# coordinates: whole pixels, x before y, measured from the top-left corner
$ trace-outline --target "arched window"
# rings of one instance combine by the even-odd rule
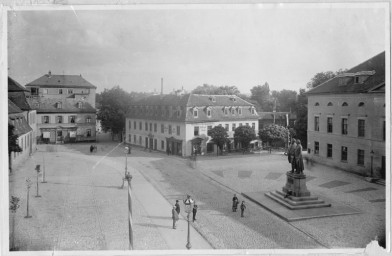
[[[364,102],[360,102],[358,105],[359,107],[363,107],[365,105]]]
[[[334,105],[330,102],[326,105],[328,106],[332,106]]]
[[[347,102],[344,102],[342,105],[343,107],[348,106]]]
[[[316,101],[315,106],[319,106],[319,103],[317,102]]]

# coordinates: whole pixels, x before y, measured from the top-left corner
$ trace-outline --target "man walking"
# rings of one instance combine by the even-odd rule
[[[195,202],[193,209],[192,208],[193,216],[193,223],[196,219],[196,215],[198,208],[198,207]]]
[[[241,211],[241,217],[244,217],[244,211],[246,208],[245,203],[243,200],[240,207]]]
[[[237,197],[236,198],[236,194],[234,194],[232,201],[232,211],[235,212],[236,212],[238,205],[239,201]]]
[[[173,229],[176,229],[176,223],[178,220],[179,219],[178,214],[176,210],[176,206],[174,204],[172,211],[173,227]]]
[[[180,214],[180,209],[179,200],[176,200],[175,209],[178,215]]]

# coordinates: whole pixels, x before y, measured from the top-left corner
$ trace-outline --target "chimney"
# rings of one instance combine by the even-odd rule
[[[161,95],[163,95],[163,78],[161,78]]]
[[[51,71],[49,70],[48,75],[50,78],[51,74]]]

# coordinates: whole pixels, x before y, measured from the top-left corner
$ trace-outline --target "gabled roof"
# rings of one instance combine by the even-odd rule
[[[376,86],[380,86],[385,85],[385,51],[379,54],[352,68],[343,74],[335,77],[327,81],[312,89],[307,92],[308,95],[327,94],[334,94],[357,93],[366,93],[370,90]],[[354,78],[355,74],[368,76],[366,80],[362,83],[356,84],[354,82]],[[345,85],[339,85],[339,78],[346,76],[348,80]]]
[[[8,92],[24,92],[24,91],[28,92],[30,90],[28,90],[24,87],[14,80],[12,78],[8,77]]]
[[[23,111],[9,99],[8,100],[8,114],[22,113]]]
[[[43,88],[91,88],[96,89],[96,86],[95,86],[86,80],[80,75],[58,75],[46,74],[41,77],[27,84],[26,83],[26,87],[30,87],[33,86]]]
[[[8,98],[8,123],[12,124],[15,127],[14,132],[15,135],[21,135],[31,131],[32,129],[28,124],[23,114],[21,113],[24,112],[10,100]]]
[[[9,99],[21,109],[26,111],[31,110],[31,107],[28,102],[26,97],[25,92],[21,91],[17,92],[9,92],[8,95],[8,99]]]
[[[96,113],[96,110],[87,102],[79,100],[74,99],[54,98],[29,98],[28,100],[31,107],[36,110],[38,114],[41,113]],[[59,102],[63,105],[61,108],[57,108],[55,104]],[[78,103],[82,101],[82,107],[78,109]]]

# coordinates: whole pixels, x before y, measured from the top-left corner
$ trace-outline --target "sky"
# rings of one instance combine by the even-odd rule
[[[148,92],[156,91],[160,92],[162,77],[165,94],[182,87],[188,91],[204,84],[237,86],[241,93],[249,94],[252,87],[268,82],[271,90],[298,90],[304,87],[317,72],[332,71],[353,67],[390,47],[386,42],[386,12],[382,4],[332,4],[323,6],[312,4],[292,5],[288,4],[218,5],[157,5],[117,9],[82,9],[66,7],[61,10],[8,11],[8,66],[9,76],[24,85],[44,75],[50,70],[52,74],[81,75],[88,81],[97,86],[97,93],[117,85],[127,91]]]

